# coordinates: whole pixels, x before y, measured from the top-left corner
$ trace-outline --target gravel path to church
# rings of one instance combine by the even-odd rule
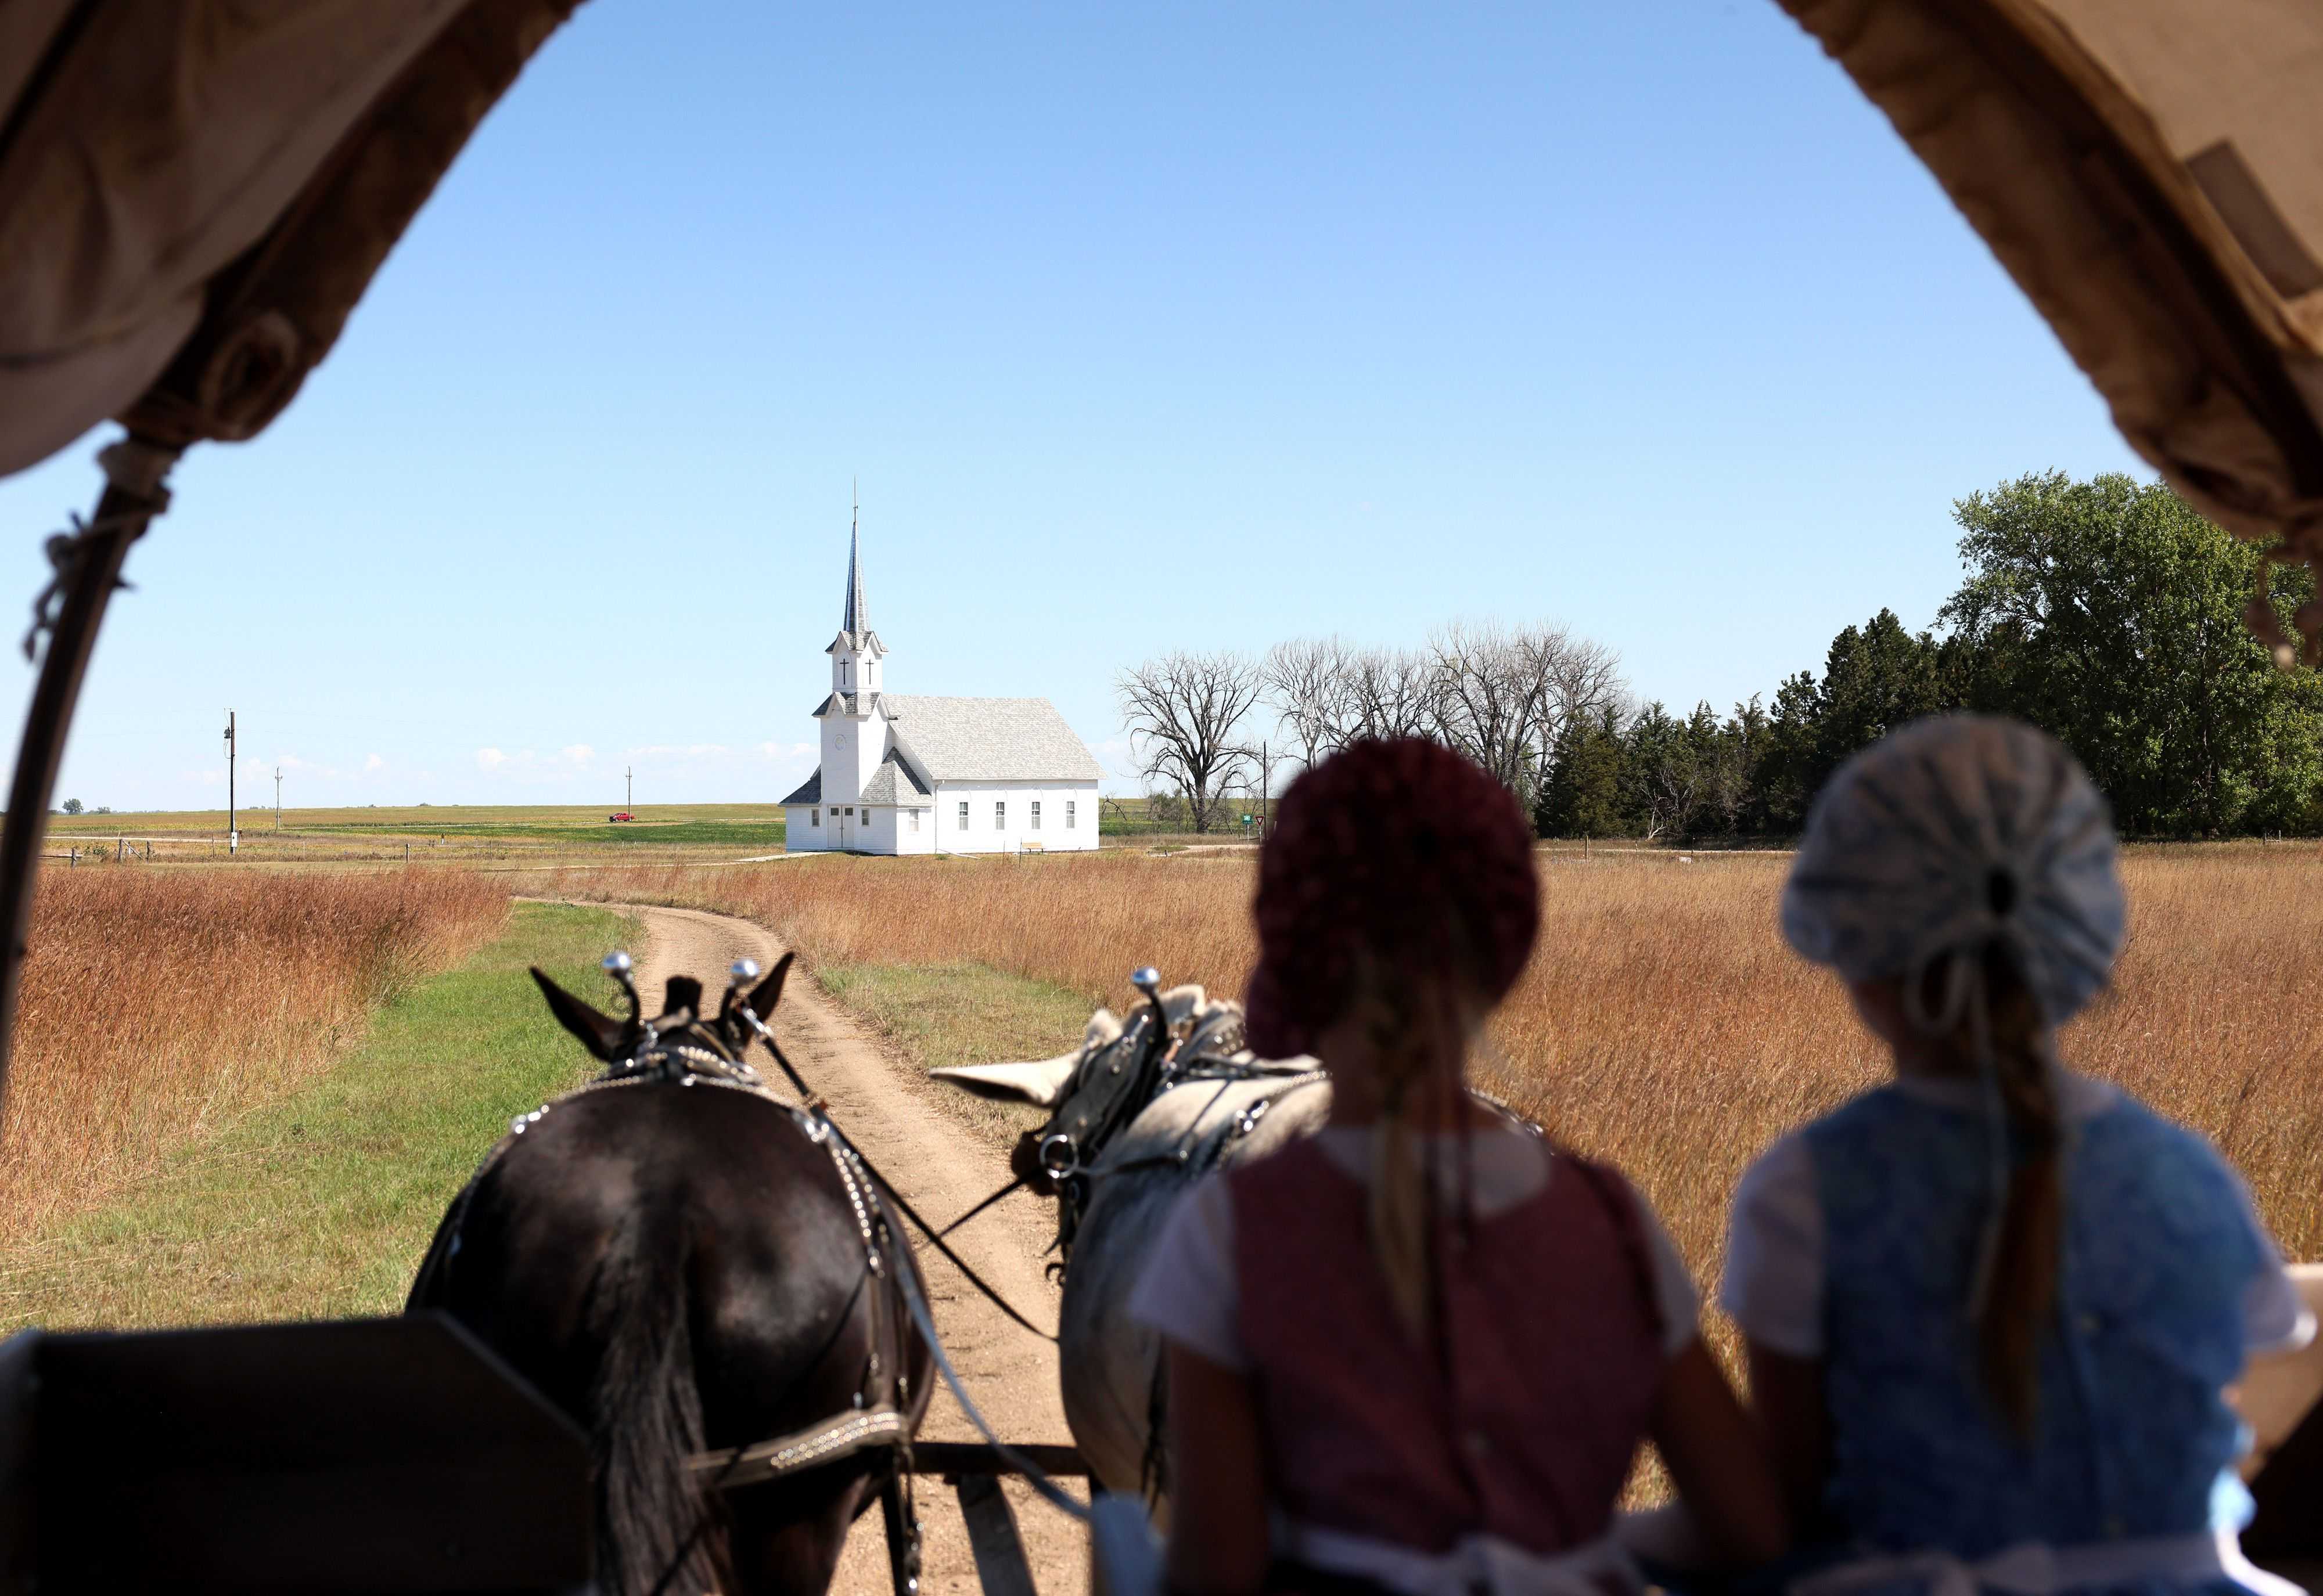
[[[827,1098],[833,1119],[931,1223],[945,1224],[1007,1179],[1006,1149],[959,1114],[943,1089],[888,1053],[804,977],[794,977],[786,986],[773,1024],[778,1040],[803,1078]],[[940,1256],[923,1247],[918,1254],[947,1351],[985,1416],[1005,1439],[1070,1443],[1059,1393],[1054,1347],[1011,1323]],[[693,974],[714,995],[733,959],[748,956],[769,969],[783,949],[772,934],[752,922],[701,912],[645,905],[611,905],[642,919],[651,939],[639,956],[640,986],[652,1002],[668,974]],[[950,1239],[964,1259],[1036,1323],[1053,1326],[1058,1293],[1043,1276],[1042,1253],[1054,1234],[1054,1206],[1019,1195],[1000,1204]],[[979,1589],[957,1500],[938,1478],[923,1476],[918,1508],[925,1536],[923,1590],[932,1596],[969,1596]],[[1008,1489],[1037,1584],[1047,1596],[1060,1596],[1086,1586],[1087,1552],[1075,1526],[1014,1482]],[[857,1522],[832,1589],[841,1596],[882,1596],[890,1590],[879,1514],[876,1506]],[[948,1392],[939,1388],[922,1434],[927,1440],[978,1439]]]

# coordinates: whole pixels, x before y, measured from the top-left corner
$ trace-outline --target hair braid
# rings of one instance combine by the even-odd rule
[[[2062,1126],[2049,1047],[2050,1031],[2034,995],[2006,945],[1995,941],[1982,954],[1983,1036],[2015,1148],[1993,1254],[1976,1308],[1975,1325],[1981,1373],[1987,1392],[2019,1437],[2030,1440],[2038,1418],[2040,1344],[2057,1302],[2063,1225]],[[1971,1015],[1957,1033],[1962,1044],[1970,1044]]]

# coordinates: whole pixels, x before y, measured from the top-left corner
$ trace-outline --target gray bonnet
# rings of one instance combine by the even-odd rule
[[[1914,722],[1855,755],[1832,776],[1816,800],[1780,903],[1781,928],[1795,951],[1853,981],[1898,978],[1915,1009],[1922,977],[1938,963],[1999,940],[2008,946],[2050,1025],[2061,1025],[2101,990],[2125,939],[2126,909],[2107,804],[2073,757],[2056,739],[2024,723],[1985,716],[1954,715]],[[1956,1000],[1947,999],[1927,1023],[1940,1026],[1956,1015]]]

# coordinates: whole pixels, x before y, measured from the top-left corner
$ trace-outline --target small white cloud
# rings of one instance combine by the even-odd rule
[[[508,757],[500,750],[495,748],[485,748],[478,750],[475,757],[477,765],[485,771],[495,770],[506,763]]]
[[[560,750],[561,757],[576,766],[587,765],[594,757],[593,749],[590,745],[581,743],[567,746]]]
[[[384,769],[386,763],[382,757],[374,752],[366,757],[363,768],[366,773]]]

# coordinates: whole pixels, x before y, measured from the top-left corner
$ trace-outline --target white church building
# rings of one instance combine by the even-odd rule
[[[814,775],[785,799],[788,851],[839,850],[881,854],[977,853],[1093,849],[1098,846],[1098,761],[1045,698],[983,698],[891,694],[884,689],[885,645],[868,625],[858,539],[851,532],[847,591],[840,630],[830,647],[831,692],[813,712],[821,728],[821,764]]]

